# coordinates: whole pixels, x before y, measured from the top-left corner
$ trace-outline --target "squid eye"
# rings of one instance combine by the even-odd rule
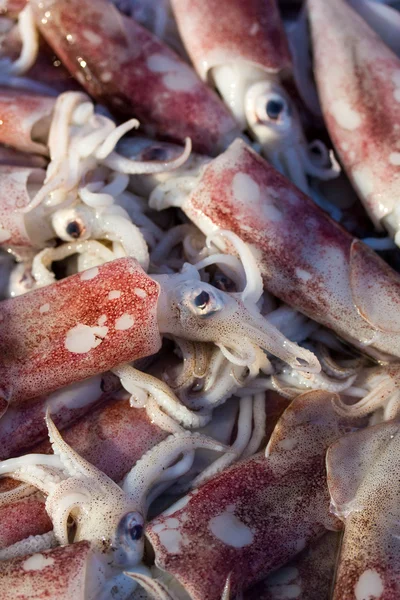
[[[74,239],[78,239],[82,234],[85,228],[84,227],[79,221],[76,220],[69,222],[66,227],[66,234]]]
[[[127,542],[136,542],[140,540],[143,536],[144,529],[143,524],[143,518],[139,513],[135,512],[130,512],[123,517],[119,523],[118,528],[121,537]]]
[[[277,120],[285,108],[285,104],[282,100],[274,99],[269,99],[266,105],[266,112],[269,118],[273,120]]]
[[[210,296],[207,292],[203,291],[194,299],[194,303],[196,307],[202,310],[206,309],[210,301]]]
[[[163,161],[167,160],[169,154],[167,149],[166,148],[158,147],[151,147],[147,149],[142,153],[142,160],[147,161]]]

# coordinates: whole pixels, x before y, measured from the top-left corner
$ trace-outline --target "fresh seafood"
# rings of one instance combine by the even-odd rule
[[[400,565],[398,548],[400,375],[399,307],[400,303],[398,113],[400,14],[399,0],[202,0],[4,0],[0,5],[0,600],[398,600]]]

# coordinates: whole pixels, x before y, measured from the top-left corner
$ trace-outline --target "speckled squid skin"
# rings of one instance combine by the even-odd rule
[[[292,561],[249,590],[244,593],[244,600],[330,600],[332,585],[340,542],[340,534],[335,532],[327,532],[310,547],[306,549]]]
[[[399,508],[400,478],[399,448],[400,438],[399,422],[391,421],[345,436],[332,445],[327,454],[328,483],[332,499],[333,508],[345,524],[345,528],[337,570],[333,600],[360,600],[366,598],[385,600],[397,600],[400,596],[400,512]]]
[[[212,0],[171,0],[171,2],[181,35],[187,50],[197,70],[203,79],[206,79],[209,72],[213,67],[240,61],[250,63],[272,73],[291,72],[292,66],[288,45],[277,5],[276,0],[220,0],[216,2]]]
[[[167,433],[151,422],[145,410],[132,408],[126,395],[121,398],[114,394],[114,398],[108,398],[107,402],[93,409],[81,419],[62,431],[63,438],[80,456],[89,461],[117,483],[121,482],[128,471],[145,453],[167,437]],[[31,535],[39,535],[52,530],[52,524],[45,510],[45,499],[37,494],[12,503],[0,507],[0,548],[20,541]],[[19,452],[12,452],[4,453],[3,459],[12,455],[21,454],[22,450],[35,453],[51,453],[50,441],[44,441],[36,446],[27,448],[27,444],[21,446]],[[0,479],[0,494],[15,487],[20,483],[8,478]],[[21,430],[19,437],[20,442],[24,430]]]
[[[32,535],[36,536],[46,533],[52,529],[52,523],[45,509],[45,498],[40,494],[35,494],[10,503],[0,506],[0,549],[3,549]]]
[[[44,170],[40,169],[28,168],[12,166],[0,166],[0,246],[7,247],[33,247],[33,243],[26,229],[25,221],[27,215],[22,211],[30,202],[31,198],[28,192],[27,185],[29,179],[44,180],[45,174]]]
[[[32,139],[32,130],[35,124],[43,120],[49,123],[55,102],[55,98],[48,96],[39,95],[13,89],[0,88],[0,113],[1,117],[0,132],[0,143],[8,145],[20,151],[36,154],[47,155],[48,153],[47,147],[42,143]]]
[[[400,149],[399,142],[400,120],[400,60],[356,12],[344,0],[309,0],[308,7],[313,42],[314,68],[324,119],[337,152],[346,171],[374,223],[378,226],[382,218],[392,211],[398,200],[398,192],[400,185]]]
[[[197,186],[181,207],[187,215],[206,235],[221,228],[233,231],[251,247],[259,265],[267,289],[288,304],[318,322],[332,329],[339,335],[367,353],[385,360],[391,360],[400,356],[400,341],[398,319],[400,304],[400,277],[372,251],[349,234],[284,177],[240,140],[236,140],[224,153],[207,165]]]
[[[34,0],[31,4],[36,16],[38,25],[42,33],[64,64],[89,93],[115,112],[137,117],[149,131],[174,140],[183,141],[185,137],[190,137],[196,150],[206,153],[214,154],[229,143],[237,132],[235,121],[216,94],[201,81],[191,68],[157,38],[130,18],[122,16],[114,6],[105,0],[44,0]]]
[[[91,554],[90,544],[84,541],[78,543],[35,554],[29,557],[24,557],[0,562],[0,600],[86,600],[86,580]]]
[[[157,316],[158,284],[149,278],[134,259],[122,258],[72,276],[48,286],[0,303],[0,379],[3,396],[12,402],[36,397],[110,369],[114,366],[156,353],[161,345]]]
[[[326,529],[335,530],[340,528],[340,522],[329,513],[330,500],[326,484],[325,455],[327,447],[351,427],[348,423],[337,417],[332,405],[332,394],[318,391],[298,396],[283,414],[275,429],[268,446],[268,457],[259,454],[228,469],[185,497],[147,526],[147,535],[155,551],[156,564],[177,578],[194,600],[220,600],[226,580],[230,574],[232,594],[254,584],[290,560],[312,541],[321,536]]]

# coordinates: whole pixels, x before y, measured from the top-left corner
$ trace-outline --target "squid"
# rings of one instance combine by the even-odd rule
[[[33,129],[40,123],[44,145],[38,144],[43,151],[49,151],[51,160],[46,171],[29,167],[0,167],[0,181],[3,192],[0,198],[0,244],[18,254],[23,250],[42,248],[57,238],[69,242],[91,239],[106,239],[122,247],[125,255],[134,256],[146,270],[149,265],[148,248],[142,232],[131,220],[130,215],[122,206],[115,203],[116,198],[126,195],[135,200],[126,190],[129,183],[128,173],[155,173],[179,167],[189,157],[191,141],[187,140],[186,148],[179,157],[170,161],[131,161],[113,150],[120,137],[132,128],[138,126],[138,122],[133,119],[117,127],[111,119],[95,112],[94,106],[86,95],[78,92],[67,92],[60,95],[55,102],[51,98],[43,104],[41,98],[37,99],[40,109],[39,115],[31,112],[29,126],[23,125],[27,141],[22,150],[30,147],[28,140],[34,138]],[[149,221],[144,215],[138,215],[137,222],[147,228]]]
[[[321,142],[315,142],[309,147],[305,139],[296,102],[293,98],[293,68],[289,48],[277,6],[276,0],[251,0],[244,2],[240,0],[213,1],[171,0],[172,5],[183,41],[196,69],[202,78],[216,88],[235,117],[242,130],[248,132],[261,148],[263,153],[277,169],[288,176],[303,191],[308,192],[307,175],[327,179],[335,178],[339,172],[336,163],[332,163],[328,152]]]
[[[181,188],[176,191],[165,185],[156,185],[150,195],[150,205],[159,210],[171,205],[180,206],[191,221],[221,249],[231,248],[229,241],[215,234],[222,229],[232,232],[248,245],[262,274],[265,288],[290,306],[333,331],[339,336],[366,354],[382,361],[391,362],[400,358],[399,324],[400,278],[375,252],[347,232],[241,140],[236,140],[225,152],[205,166],[197,177],[191,178],[188,186],[183,179]]]
[[[311,26],[314,57],[314,70],[324,118],[339,157],[355,189],[378,231],[386,230],[398,246],[400,242],[399,230],[400,226],[397,194],[400,184],[400,153],[397,130],[400,126],[400,60],[358,14],[343,0],[326,1],[312,0],[308,4],[308,13]]]
[[[180,583],[193,600],[220,600],[227,582],[232,596],[264,579],[268,574],[285,564],[312,542],[322,536],[327,529],[333,531],[340,530],[340,522],[330,513],[324,458],[328,446],[345,433],[353,430],[355,422],[338,417],[331,402],[336,396],[326,392],[314,391],[297,397],[285,411],[276,426],[264,454],[258,454],[231,467],[188,494],[147,525],[146,534],[155,552],[155,565]]]
[[[117,114],[137,117],[150,133],[183,142],[189,136],[195,149],[206,154],[214,154],[225,147],[240,133],[232,115],[215,93],[206,86],[186,63],[160,40],[129,17],[121,15],[113,5],[105,0],[99,0],[95,2],[75,0],[49,1],[34,0],[30,2],[39,30],[65,66],[89,94]]]
[[[48,414],[46,420],[54,455],[33,454],[0,462],[0,476],[9,475],[37,487],[47,495],[46,510],[53,523],[53,537],[56,544],[65,545],[71,542],[88,541],[98,564],[97,569],[93,571],[93,575],[101,576],[105,582],[102,594],[110,593],[113,588],[119,591],[121,598],[128,598],[136,584],[132,579],[124,575],[124,569],[132,569],[141,563],[144,546],[144,521],[146,517],[146,497],[152,486],[160,476],[165,479],[167,466],[177,459],[182,452],[201,447],[220,451],[225,448],[213,440],[194,434],[186,433],[171,436],[142,457],[128,473],[120,487],[101,471],[80,456],[64,441]],[[46,550],[52,542],[47,534],[19,542],[7,549],[10,558]],[[74,522],[74,531],[70,525],[71,517]]]
[[[398,559],[400,539],[399,524],[400,520],[398,500],[399,490],[399,425],[397,421],[390,421],[342,437],[329,448],[327,455],[328,486],[331,496],[332,510],[344,523],[345,528],[339,559],[333,596],[333,600],[353,600],[372,598],[383,600],[393,600],[400,595],[400,564]]]
[[[142,357],[153,355],[160,349],[162,335],[169,334],[192,341],[212,342],[218,345],[227,356],[250,367],[258,358],[259,348],[274,354],[297,369],[313,372],[320,369],[319,362],[311,352],[291,342],[261,316],[256,305],[240,295],[225,293],[202,281],[197,270],[188,263],[179,274],[148,277],[133,258],[122,258],[82,272],[16,298],[0,302],[0,370],[3,401],[8,402],[27,400],[111,369],[121,380],[123,386],[138,400],[148,394],[158,400],[165,410],[183,422],[192,423],[193,414],[180,404],[167,386],[153,377],[140,372],[126,364]]]

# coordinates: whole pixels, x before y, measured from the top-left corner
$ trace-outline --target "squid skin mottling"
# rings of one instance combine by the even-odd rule
[[[226,151],[208,164],[192,194],[184,201],[182,208],[189,218],[207,235],[219,229],[233,230],[253,251],[261,271],[266,289],[294,308],[327,327],[368,354],[387,360],[400,357],[400,341],[398,321],[400,306],[400,276],[363,243],[353,237],[335,222],[308,197],[240,140],[236,140]],[[361,304],[359,289],[363,290]],[[393,326],[386,327],[390,320]]]
[[[205,85],[189,66],[155,36],[132,19],[121,15],[111,3],[104,0],[44,0],[33,0],[31,4],[40,31],[66,67],[78,81],[92,96],[118,114],[137,117],[143,126],[147,126],[150,132],[181,142],[187,137],[191,138],[195,150],[205,153],[214,154],[229,143],[237,132],[236,124],[231,114],[214,92]]]
[[[0,303],[0,379],[4,397],[11,402],[33,398],[110,369],[120,364],[154,354],[160,349],[161,343],[157,318],[157,302],[159,294],[159,285],[148,276],[134,259],[124,257],[59,281],[52,285],[28,293],[22,296]]]
[[[276,0],[220,0],[216,2],[212,0],[172,0],[171,2],[183,40],[197,71],[204,80],[213,67],[225,64],[233,64],[239,61],[249,63],[271,73],[291,72],[292,64],[287,41]]]
[[[89,542],[85,541],[28,556],[0,562],[0,600],[25,600],[33,597],[37,600],[47,600],[52,597],[58,600],[85,600],[85,596],[87,573],[90,567],[91,550]],[[34,596],[31,594],[34,589]]]
[[[400,567],[398,558],[400,550],[400,519],[399,500],[400,484],[400,433],[399,424],[395,421],[390,421],[344,436],[329,448],[327,455],[328,484],[334,511],[343,520],[345,527],[336,577],[333,600],[358,600],[369,597],[381,600],[397,600],[400,596]]]
[[[333,394],[318,391],[300,395],[282,415],[269,443],[267,457],[259,454],[233,466],[206,483],[151,522],[147,528],[147,535],[155,551],[156,564],[176,577],[195,600],[220,600],[226,580],[231,575],[232,592],[247,588],[266,577],[269,573],[285,564],[314,540],[320,537],[326,529],[335,530],[340,529],[340,523],[329,511],[330,500],[326,484],[325,456],[327,447],[348,430],[348,423],[336,415],[332,404]]]
[[[309,0],[308,11],[313,43],[314,69],[324,120],[341,161],[352,183],[375,225],[379,227],[382,218],[392,211],[398,202],[398,192],[400,185],[400,147],[398,142],[400,125],[400,60],[352,7],[342,0]]]

